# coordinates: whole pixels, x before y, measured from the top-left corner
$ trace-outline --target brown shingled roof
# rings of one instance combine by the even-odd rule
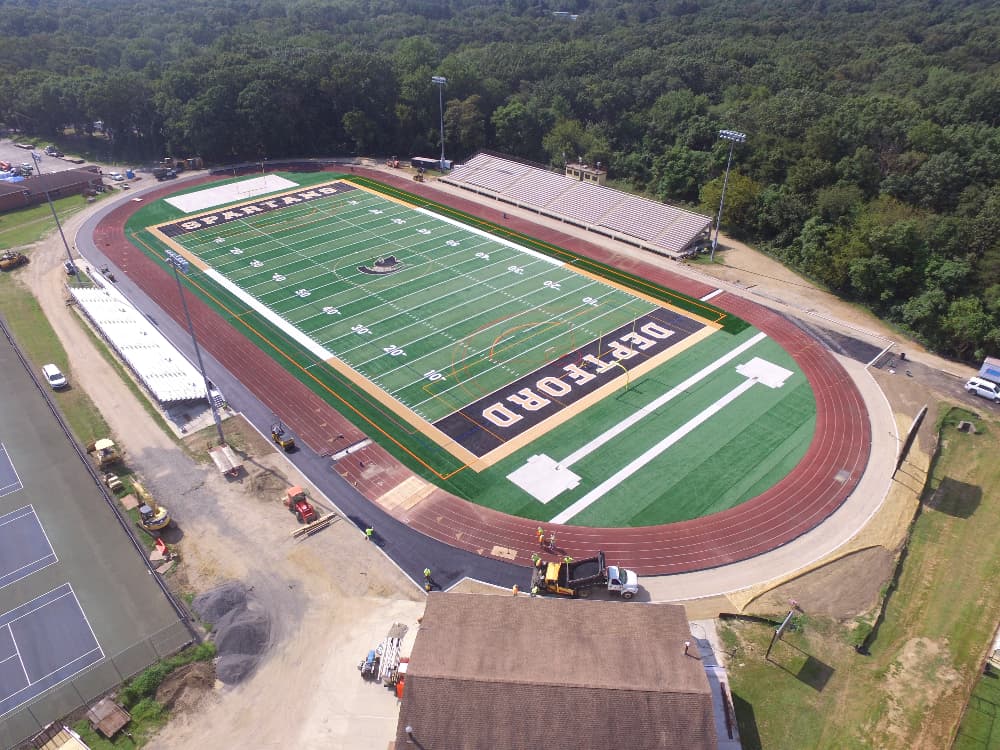
[[[397,749],[407,748],[405,726],[413,726],[413,737],[425,750],[537,749],[552,750],[679,748],[694,750],[716,747],[710,688],[701,661],[684,655],[684,642],[691,639],[683,607],[674,605],[437,593],[430,595],[411,656],[397,731]]]

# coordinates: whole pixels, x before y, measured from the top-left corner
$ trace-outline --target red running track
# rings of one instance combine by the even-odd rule
[[[846,371],[823,346],[774,311],[735,295],[723,292],[711,303],[753,324],[786,349],[808,378],[816,399],[817,421],[814,438],[804,458],[787,476],[764,493],[732,509],[698,519],[666,525],[635,528],[601,528],[543,525],[556,533],[559,555],[582,557],[602,548],[609,558],[644,575],[674,574],[716,567],[757,556],[789,542],[820,524],[845,501],[860,480],[869,459],[871,432],[866,406]],[[220,325],[214,310],[192,296],[187,302],[201,344],[318,453],[332,453],[363,438],[363,433],[230,325]],[[412,507],[384,508],[419,532],[456,547],[526,565],[537,550],[537,522],[496,512],[437,489]],[[606,248],[516,216],[504,217],[504,204],[494,208],[386,173],[355,167],[350,171],[427,198],[698,298],[714,290],[712,286],[671,272],[656,264],[664,259],[621,258]],[[183,319],[174,279],[125,239],[124,224],[140,205],[129,201],[106,215],[93,236],[98,248],[180,324]],[[336,470],[374,502],[412,474],[377,444],[336,464]],[[177,189],[169,185],[148,195],[149,200],[161,199]],[[186,188],[215,178],[184,182]]]

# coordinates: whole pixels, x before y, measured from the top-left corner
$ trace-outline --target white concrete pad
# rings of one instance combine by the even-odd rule
[[[782,387],[793,372],[761,358],[755,357],[748,362],[735,367],[739,373],[764,385],[773,389]]]
[[[532,455],[525,464],[507,476],[510,481],[545,505],[562,492],[574,488],[579,485],[580,477],[551,458],[545,455]]]
[[[165,199],[166,202],[185,213],[189,213],[243,200],[248,200],[255,197],[282,190],[298,187],[298,184],[282,177],[272,174],[202,190]]]

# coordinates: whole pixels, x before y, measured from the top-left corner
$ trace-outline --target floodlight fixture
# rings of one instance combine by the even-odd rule
[[[440,168],[443,172],[446,168],[445,157],[445,139],[443,119],[443,89],[447,83],[447,77],[434,75],[431,79],[432,83],[438,87],[439,91],[440,130],[440,141],[441,145],[440,158]]]
[[[719,139],[725,140],[730,142],[730,146],[723,187],[720,199],[720,207],[716,223],[715,236],[712,245],[710,259],[714,261],[714,256],[718,243],[721,222],[723,211],[724,201],[735,144],[745,142],[747,138],[746,134],[739,131],[725,129],[719,131],[718,135]]]

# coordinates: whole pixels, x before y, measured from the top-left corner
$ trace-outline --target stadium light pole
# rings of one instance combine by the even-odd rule
[[[66,251],[69,264],[68,271],[74,267],[72,254],[56,211],[48,190],[44,189],[44,193],[64,245]],[[42,156],[33,150],[31,156],[35,165],[36,172],[39,176],[42,174],[40,164]]]
[[[438,86],[439,92],[440,129],[440,139],[441,143],[440,160],[440,169],[444,172],[445,166],[445,140],[443,118],[443,89],[447,82],[446,77],[440,76],[432,76],[431,80],[434,85]]]
[[[220,417],[211,393],[211,387],[205,371],[204,365],[192,320],[189,311],[180,277],[181,272],[186,274],[188,267],[188,261],[179,254],[171,250],[166,250],[166,261],[172,267],[188,329],[191,336],[199,369],[202,376],[206,390],[206,397],[209,403],[221,445],[226,445]]]
[[[714,255],[718,244],[720,227],[723,211],[724,201],[733,154],[734,148],[736,143],[742,143],[746,141],[746,134],[738,131],[730,130],[720,130],[718,136],[719,138],[730,142],[730,146],[723,187],[720,200],[720,206],[716,226],[715,235],[710,256],[710,260],[714,261]]]

